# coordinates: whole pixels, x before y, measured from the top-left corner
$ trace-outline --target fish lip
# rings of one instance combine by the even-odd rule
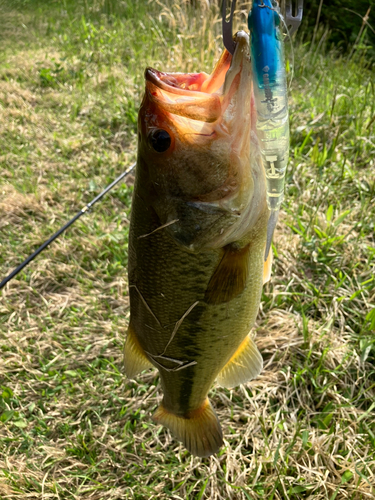
[[[180,77],[186,77],[186,79],[195,77],[200,82],[210,76],[203,73],[197,74],[184,73],[178,72],[170,73],[162,72],[148,66],[145,71],[146,88],[150,91],[154,86],[161,90],[177,96],[189,96],[193,98],[196,97],[201,99],[203,95],[207,94],[209,97],[210,93],[203,92],[200,90],[193,90],[186,88],[182,88],[173,82],[173,79]],[[167,81],[163,80],[164,77]]]
[[[168,77],[168,76],[173,78],[172,74],[173,75],[183,75],[183,73],[168,73],[162,72],[150,67],[146,67],[145,74],[146,86],[148,82],[154,85],[160,89],[168,92],[173,94],[182,95],[186,95],[188,91],[190,93],[195,93],[195,92],[180,88],[172,83],[173,82],[168,83],[164,82],[161,77],[163,76]],[[198,92],[196,93],[199,95],[202,93]]]

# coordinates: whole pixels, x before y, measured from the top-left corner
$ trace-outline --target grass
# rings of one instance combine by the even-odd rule
[[[214,386],[210,396],[225,430],[225,448],[210,459],[194,458],[150,419],[161,397],[156,372],[144,373],[136,384],[123,375],[122,352],[129,310],[126,273],[128,232],[132,179],[121,185],[6,286],[0,297],[0,499],[153,499],[300,499],[355,500],[375,498],[375,256],[374,233],[375,209],[375,76],[359,51],[350,58],[325,49],[323,42],[315,47],[296,43],[293,81],[290,94],[291,126],[291,156],[284,207],[275,236],[273,278],[265,287],[256,329],[257,341],[266,362],[260,378],[231,392]],[[22,0],[0,4],[1,43],[0,70],[0,266],[2,278],[134,161],[136,152],[136,120],[143,89],[143,69],[149,65],[168,71],[210,71],[221,50],[219,11],[199,3],[194,17],[184,2],[115,2],[110,0],[49,2]],[[237,25],[244,27],[245,15],[240,14]]]

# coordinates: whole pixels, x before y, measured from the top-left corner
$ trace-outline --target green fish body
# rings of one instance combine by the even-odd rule
[[[168,74],[146,69],[146,91],[139,115],[139,144],[129,237],[129,286],[131,314],[125,349],[125,370],[130,378],[153,365],[159,372],[164,398],[154,416],[155,420],[169,427],[172,432],[195,456],[208,456],[218,451],[222,443],[222,430],[207,395],[215,379],[224,387],[232,387],[256,377],[262,369],[262,358],[249,333],[254,323],[259,307],[263,282],[269,278],[272,253],[265,264],[264,259],[269,213],[266,201],[266,181],[256,136],[251,84],[251,69],[248,51],[248,36],[242,31],[236,35],[236,49],[233,56],[225,51],[212,74]]]

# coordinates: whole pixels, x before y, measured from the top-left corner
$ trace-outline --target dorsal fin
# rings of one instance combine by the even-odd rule
[[[265,262],[264,261],[263,278],[263,284],[267,283],[270,280],[272,268],[273,258],[273,256],[272,247],[269,252],[268,256]]]

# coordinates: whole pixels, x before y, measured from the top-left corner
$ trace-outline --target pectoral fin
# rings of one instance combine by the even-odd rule
[[[218,375],[217,380],[220,385],[227,388],[232,388],[257,377],[263,368],[263,359],[257,347],[251,337],[247,336],[232,357]]]
[[[146,356],[135,335],[133,328],[132,328],[131,323],[128,328],[127,336],[124,349],[124,358],[125,372],[129,379],[133,379],[136,375],[142,371],[153,367],[152,363],[149,360]]]
[[[239,249],[234,245],[231,244],[224,247],[224,254],[209,283],[205,295],[205,301],[209,304],[215,305],[228,302],[243,292],[247,282],[249,265],[249,257],[250,243],[241,249]]]

